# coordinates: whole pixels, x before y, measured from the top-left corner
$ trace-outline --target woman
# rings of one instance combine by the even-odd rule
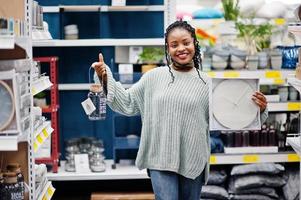
[[[155,195],[157,200],[199,200],[201,188],[202,184],[207,181],[209,170],[209,163],[210,149],[208,125],[208,81],[206,75],[198,70],[201,64],[200,52],[194,29],[187,22],[176,21],[167,28],[165,35],[165,48],[168,67],[159,67],[144,74],[140,80],[129,89],[125,90],[122,85],[114,80],[109,67],[105,65],[102,54],[99,55],[99,61],[92,64],[96,72],[95,77],[96,81],[102,80],[107,94],[107,104],[115,111],[127,115],[132,115],[141,114],[142,120],[142,128],[140,145],[136,160],[136,164],[139,169],[148,169]],[[257,91],[253,96],[254,102],[259,106],[261,111],[265,110],[267,104],[264,95]],[[262,118],[264,121],[267,116],[266,111]]]

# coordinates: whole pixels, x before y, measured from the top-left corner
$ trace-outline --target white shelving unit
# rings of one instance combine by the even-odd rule
[[[163,11],[165,10],[165,6],[158,5],[144,6],[108,6],[88,5],[90,6],[82,5],[75,5],[71,6],[44,6],[43,8],[43,12],[46,13],[58,13],[62,8],[64,11],[65,12],[103,12],[122,11]]]
[[[164,39],[162,38],[153,38],[149,39],[88,39],[68,40],[41,40],[33,41],[33,47],[69,47],[90,46],[163,46],[164,44]]]
[[[64,168],[64,162],[62,162],[61,166],[58,173],[48,173],[47,178],[51,181],[72,181],[81,180],[85,181],[92,180],[120,180],[143,179],[149,179],[146,170],[139,170],[136,166],[118,165],[116,169],[111,169],[111,165],[113,164],[113,160],[106,160],[106,171],[99,173],[94,173],[90,172],[84,173],[66,172]],[[212,154],[210,157],[210,165],[238,164],[255,163],[280,162],[299,162],[300,158],[296,153],[292,152],[280,152],[278,153],[272,153],[244,154],[238,154],[234,155],[228,154]]]
[[[47,89],[48,88],[49,88],[53,85],[50,81],[49,76],[42,76],[44,77],[40,77],[39,79],[34,81],[32,85],[32,95],[35,95]]]
[[[51,133],[55,130],[51,127],[51,123],[50,121],[46,121],[34,133],[34,143],[33,145],[35,154],[38,150],[49,137],[51,137]]]
[[[32,68],[32,53],[31,32],[32,0],[14,0],[7,2],[1,2],[0,9],[7,11],[0,16],[10,18],[21,20],[25,27],[24,36],[0,36],[0,47],[2,55],[7,54],[7,62],[12,62],[8,69],[6,65],[0,69],[4,71],[15,69],[14,67],[18,67],[19,62],[24,65],[22,69],[17,72],[23,72],[30,76],[30,86],[32,82],[31,78]],[[29,120],[30,126],[28,131],[21,130],[15,135],[0,135],[0,154],[9,162],[18,162],[22,167],[23,172],[26,179],[26,182],[29,187],[29,200],[35,200],[34,196],[35,194],[35,173],[33,168],[34,164],[33,147],[32,120]],[[33,105],[33,98],[30,98],[31,109]],[[16,59],[17,52],[21,53]],[[27,61],[20,61],[21,57]],[[28,119],[31,118],[31,113],[29,113]],[[16,109],[20,109],[17,105]],[[14,102],[17,104],[20,102]],[[5,163],[1,164],[5,166]]]
[[[55,191],[55,189],[52,185],[52,182],[48,181],[46,185],[41,193],[38,197],[37,200],[50,200],[52,197]]]
[[[299,136],[295,138],[289,138],[287,141],[288,144],[290,144],[298,155],[301,156],[301,137]],[[289,80],[288,78],[288,83],[294,87],[295,87],[295,89],[299,91],[300,95],[301,93],[301,80],[294,78],[290,78]],[[301,176],[301,162],[300,164],[300,178]],[[301,191],[301,183],[300,185],[299,194]],[[301,53],[299,53],[299,60],[301,57]],[[301,196],[300,195],[300,200],[301,200]]]

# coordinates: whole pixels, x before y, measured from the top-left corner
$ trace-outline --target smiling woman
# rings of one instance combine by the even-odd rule
[[[159,67],[145,73],[140,80],[127,90],[123,88],[121,84],[115,81],[112,75],[110,68],[105,64],[102,54],[99,54],[99,61],[92,64],[96,72],[95,77],[96,82],[104,82],[108,105],[115,111],[128,116],[140,114],[142,118],[141,138],[136,163],[139,169],[148,169],[156,199],[159,200],[199,200],[202,186],[208,179],[209,169],[210,146],[209,135],[209,87],[207,75],[200,71],[201,62],[199,45],[195,33],[195,29],[186,22],[180,21],[176,21],[169,26],[166,30],[165,37],[165,54],[168,65],[165,67]]]

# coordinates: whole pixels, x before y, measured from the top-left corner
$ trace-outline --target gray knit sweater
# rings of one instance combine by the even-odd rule
[[[205,168],[205,181],[207,181],[209,172],[210,140],[208,127],[209,119],[209,88],[208,79],[205,73],[200,72],[201,77],[205,80],[205,84],[199,77],[195,69],[188,72],[181,72],[171,69],[175,78],[173,83],[169,72],[168,67],[159,67],[152,70],[143,75],[141,79],[130,88],[126,90],[121,84],[113,79],[111,70],[107,67],[108,78],[107,91],[107,102],[111,109],[128,116],[141,114],[142,122],[142,128],[140,144],[136,162],[139,169],[147,168],[151,169],[172,171],[182,175],[188,178],[194,179],[200,175]],[[95,74],[95,81],[99,82],[98,78]]]

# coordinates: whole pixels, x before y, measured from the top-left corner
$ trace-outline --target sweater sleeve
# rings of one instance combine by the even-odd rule
[[[130,88],[129,89],[125,89],[120,82],[116,82],[109,67],[107,66],[106,65],[107,75],[107,89],[106,87],[107,95],[107,103],[112,110],[119,113],[129,116],[137,115],[140,114],[140,111],[144,101],[144,79],[142,78]],[[100,83],[100,79],[95,72],[94,76],[94,80],[96,83]]]
[[[260,114],[261,125],[265,123],[268,117],[268,108],[267,108],[262,112]]]

